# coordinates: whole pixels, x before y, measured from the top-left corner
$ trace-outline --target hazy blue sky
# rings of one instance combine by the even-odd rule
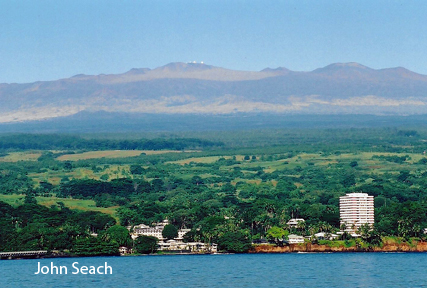
[[[402,66],[422,74],[427,74],[427,7],[424,1],[348,1],[344,0],[334,1],[313,0],[309,1],[265,1],[201,0],[103,1],[90,0],[56,1],[20,1],[0,0],[0,83],[25,82],[63,78],[78,74],[122,73],[132,68],[154,68],[172,62],[203,61],[207,64],[238,70],[260,70],[264,68],[281,66],[298,71],[306,71],[337,62],[358,62],[373,68],[384,68]]]

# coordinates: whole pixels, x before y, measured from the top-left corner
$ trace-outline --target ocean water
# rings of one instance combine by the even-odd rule
[[[0,287],[163,287],[317,287],[427,287],[427,253],[315,253],[313,254],[253,254],[231,255],[184,255],[162,256],[108,257],[64,258],[20,260],[6,260],[0,261]],[[76,267],[88,266],[101,267],[99,272],[104,272],[105,263],[112,268],[112,274],[103,275],[99,274],[71,274],[78,271],[71,266],[77,261]],[[39,266],[67,266],[67,274],[51,274],[35,274]]]

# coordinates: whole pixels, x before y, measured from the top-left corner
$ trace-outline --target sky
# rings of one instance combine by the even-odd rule
[[[357,62],[375,69],[401,66],[421,74],[427,74],[427,6],[424,1],[373,1],[329,0],[296,1],[190,0],[113,1],[105,0],[20,1],[0,0],[0,83],[26,83],[67,78],[77,74],[119,74],[134,68],[155,68],[173,62],[202,61],[207,64],[231,69],[257,71],[267,68],[285,67],[295,71],[310,71],[336,62]]]

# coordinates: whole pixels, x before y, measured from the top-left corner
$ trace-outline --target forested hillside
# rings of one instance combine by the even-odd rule
[[[103,236],[115,224],[123,226],[154,223],[166,219],[177,228],[188,228],[192,231],[185,236],[186,241],[202,241],[208,243],[229,243],[236,239],[276,241],[281,230],[306,236],[321,231],[331,233],[339,230],[339,197],[350,192],[364,192],[375,197],[375,228],[368,240],[388,235],[408,239],[412,237],[425,237],[422,230],[427,227],[427,158],[425,154],[427,147],[427,135],[426,130],[379,128],[373,129],[274,130],[227,133],[207,133],[202,137],[196,133],[190,138],[156,138],[152,140],[135,140],[131,137],[112,135],[95,136],[31,135],[0,136],[2,152],[0,159],[0,189],[1,211],[0,246],[3,251],[41,249],[64,250],[82,247],[83,243],[92,243],[91,233],[96,232]],[[127,149],[149,149],[145,143],[158,143],[145,152],[113,158],[97,154],[99,158],[87,157],[90,149],[125,149],[119,143],[127,143]],[[98,245],[115,251],[120,243],[110,237],[97,237]],[[305,218],[305,224],[298,227],[287,227],[286,222],[291,218]],[[221,249],[231,249],[228,244],[222,244]],[[152,153],[153,149],[170,149]]]

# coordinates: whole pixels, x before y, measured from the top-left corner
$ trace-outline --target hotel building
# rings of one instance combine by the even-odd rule
[[[366,193],[349,193],[344,196],[340,197],[340,218],[341,220],[340,225],[346,224],[346,231],[350,232],[354,232],[364,224],[368,224],[372,227],[374,223],[374,197],[370,196]]]

